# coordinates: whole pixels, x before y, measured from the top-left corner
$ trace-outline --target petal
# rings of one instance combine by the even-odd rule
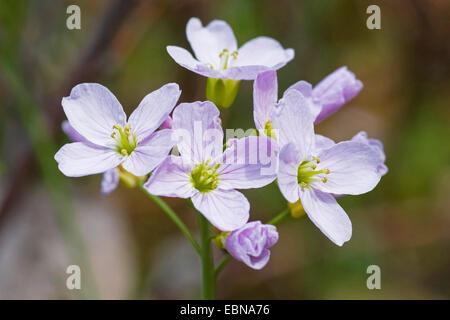
[[[155,195],[171,197],[188,198],[192,196],[195,191],[190,181],[190,171],[192,170],[192,166],[184,162],[181,157],[173,156],[168,156],[152,174],[144,186],[148,192]]]
[[[320,100],[316,98],[312,95],[312,85],[309,83],[305,81],[298,81],[298,82],[292,85],[285,91],[284,95],[290,90],[296,90],[303,94],[306,99],[308,103],[309,104],[307,104],[312,114],[316,117],[318,116],[322,109],[322,107],[320,104]]]
[[[383,143],[380,141],[381,140],[368,138],[367,133],[363,131],[362,131],[358,133],[350,140],[353,141],[364,143],[370,146],[373,150],[377,152],[380,158],[380,162],[377,168],[378,173],[382,176],[383,176],[388,172],[388,168],[385,164],[386,156],[385,156]]]
[[[190,70],[194,71],[201,63],[193,57],[191,53],[185,49],[177,46],[167,46],[166,49],[169,54],[177,63]]]
[[[322,150],[327,149],[335,145],[336,143],[331,139],[322,135],[318,134],[316,134],[315,137],[315,154],[317,154],[321,152]]]
[[[254,119],[256,128],[260,130],[264,130],[266,122],[271,122],[272,111],[277,102],[278,98],[278,92],[277,75],[275,70],[269,70],[259,74],[254,82],[253,92],[254,110]]]
[[[147,174],[153,170],[168,156],[168,154],[173,147],[174,143],[171,138],[172,133],[170,129],[165,129],[153,133],[149,138],[145,140],[145,145],[138,145],[134,151],[126,159],[122,164],[125,170],[137,176],[142,176]]]
[[[181,94],[178,84],[174,83],[170,83],[163,86],[159,89],[152,92],[145,97],[131,115],[128,122],[130,125],[134,134],[139,142],[152,134],[167,118],[172,111]]]
[[[316,121],[319,122],[336,112],[342,106],[357,95],[363,87],[362,82],[356,78],[354,74],[347,69],[347,67],[341,67],[326,77],[314,87],[313,92],[314,97],[320,100],[320,104],[322,105],[322,109]]]
[[[283,66],[281,64],[273,67],[269,67],[261,65],[256,65],[232,66],[224,70],[220,70],[220,74],[217,78],[225,79],[242,80],[255,80],[260,73],[270,70],[277,70]]]
[[[72,89],[70,96],[62,98],[62,104],[65,113],[71,125],[75,130],[89,141],[95,144],[103,146],[108,146],[115,142],[110,136],[113,131],[113,126],[116,124],[125,125],[126,116],[121,105],[114,95],[105,87],[99,84],[93,83],[84,83],[76,86]]]
[[[74,142],[83,142],[88,143],[88,141],[81,135],[70,125],[69,121],[66,120],[62,122],[62,129],[65,134]]]
[[[222,158],[222,163],[218,170],[220,177],[219,188],[226,189],[238,189],[259,188],[271,183],[276,177],[276,170],[277,164],[273,140],[270,138],[264,137],[250,136],[240,139],[234,140],[228,148],[224,152]]]
[[[312,85],[309,83],[305,81],[301,80],[302,81],[299,81],[290,86],[286,91],[289,90],[294,89],[298,91],[299,91],[307,98],[312,96]]]
[[[215,189],[214,191],[207,193],[196,193],[191,199],[196,209],[200,211],[209,221],[213,225],[220,230],[225,231],[231,231],[241,227],[248,221],[249,215],[249,210],[250,206],[248,201],[243,194],[235,190],[227,190]]]
[[[342,246],[344,242],[350,240],[352,233],[352,225],[350,219],[342,208],[331,194],[321,192],[321,191],[311,188],[300,189],[300,198],[304,209],[308,216],[312,221],[331,241],[340,246]]]
[[[188,40],[198,60],[209,63],[217,67],[220,61],[219,55],[224,49],[228,49],[231,52],[237,50],[237,41],[231,28],[225,21],[219,20],[214,20],[205,27],[203,27],[201,21],[197,18],[191,18],[188,22],[186,28],[186,32]]]
[[[167,51],[172,58],[180,65],[189,70],[204,76],[206,77],[219,78],[223,78],[223,74],[220,72],[211,68],[210,66],[205,63],[195,60],[190,52],[183,48],[175,46],[167,46]]]
[[[116,167],[114,168],[106,171],[103,175],[102,181],[101,184],[101,193],[105,195],[110,193],[116,189],[119,183],[119,172],[120,172],[118,168]]]
[[[122,161],[122,156],[113,150],[105,148],[95,148],[81,142],[75,142],[73,143],[65,144],[55,155],[55,159],[58,163],[58,167],[61,172],[67,176],[72,177],[77,177],[100,173],[101,173],[118,166]]]
[[[238,51],[238,56],[236,60],[233,64],[233,66],[251,66],[258,65],[276,69],[280,68],[294,58],[294,49],[284,49],[279,42],[274,39],[267,37],[258,37],[245,43]]]
[[[179,151],[183,158],[195,163],[202,163],[210,159],[214,159],[222,155],[223,145],[223,132],[220,125],[219,110],[212,102],[207,101],[205,102],[182,103],[174,110],[172,126],[173,134],[173,138],[176,142]]]
[[[301,154],[305,157],[314,149],[314,120],[315,118],[308,107],[308,101],[301,93],[295,90],[289,90],[279,102],[279,106],[276,110],[274,116],[274,128],[278,131],[277,138],[278,143],[281,149],[286,144],[292,142],[295,144]]]
[[[320,182],[314,182],[314,187],[319,189],[324,192],[339,194],[353,194],[353,195],[365,193],[373,189],[379,183],[381,176],[377,170],[380,160],[379,154],[369,146],[362,143],[349,141],[339,143],[328,149],[324,150],[318,154],[320,162],[317,166],[317,170],[321,170],[325,168],[329,169],[331,173],[324,175],[327,179],[326,183]]]
[[[291,203],[295,203],[299,198],[299,192],[300,188],[298,184],[298,168],[301,163],[303,158],[293,143],[289,143],[283,147],[280,153],[279,158],[279,166],[277,176],[277,180],[280,191],[287,201]]]

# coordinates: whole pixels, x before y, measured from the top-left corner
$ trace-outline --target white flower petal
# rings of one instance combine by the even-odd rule
[[[138,142],[139,142],[151,135],[167,118],[172,111],[181,94],[178,84],[174,83],[169,83],[154,91],[147,95],[133,112],[130,116],[128,123],[130,124],[133,133],[136,137]]]
[[[271,118],[273,109],[277,102],[278,98],[278,89],[277,76],[276,71],[270,70],[259,74],[254,82],[253,90],[254,116],[255,125],[258,130],[264,130],[266,122],[272,122]]]
[[[201,21],[197,18],[191,18],[188,22],[186,28],[186,34],[189,42],[198,60],[206,63],[210,63],[216,67],[218,67],[220,62],[220,54],[224,49],[228,49],[230,53],[237,50],[237,41],[231,28],[225,21],[219,20],[215,20],[211,22],[205,27],[203,27]]]
[[[190,173],[192,169],[192,165],[183,162],[182,157],[172,156],[168,156],[152,174],[144,186],[148,192],[155,195],[171,197],[188,198],[192,196],[196,191],[193,187],[190,181]]]
[[[277,140],[280,147],[281,148],[288,143],[293,142],[303,157],[308,156],[314,148],[314,120],[315,118],[308,107],[306,98],[297,90],[289,90],[279,102],[279,107],[275,109],[274,116],[274,127],[277,131]]]
[[[223,147],[223,132],[220,125],[219,110],[212,102],[207,101],[205,102],[182,103],[173,111],[173,123],[172,121],[173,139],[176,141],[179,152],[183,158],[195,163],[202,163],[210,159],[214,159],[222,155]]]
[[[174,144],[171,139],[172,130],[164,129],[153,133],[146,141],[146,145],[138,145],[132,153],[126,159],[122,164],[124,169],[137,176],[142,176],[147,174],[153,170],[167,157]]]
[[[191,199],[196,209],[202,213],[209,221],[212,224],[217,228],[223,231],[232,231],[243,226],[248,221],[250,205],[248,201],[243,194],[235,190],[227,190],[215,189],[214,191],[207,193],[196,193]]]
[[[238,57],[232,66],[247,66],[258,65],[276,69],[280,68],[294,58],[294,49],[284,49],[279,42],[274,39],[267,37],[257,37],[245,43],[238,51]]]
[[[58,167],[63,174],[70,177],[77,177],[101,173],[118,166],[122,162],[122,158],[118,153],[113,150],[105,148],[93,148],[92,146],[79,142],[65,144],[55,155],[55,159],[58,163]]]
[[[342,246],[344,242],[350,240],[352,233],[352,225],[350,219],[342,208],[337,202],[333,195],[316,190],[312,188],[306,188],[304,189],[300,189],[300,198],[303,207],[308,216],[312,221],[331,241],[340,246]]]
[[[381,175],[378,171],[378,167],[381,161],[379,153],[368,145],[363,143],[350,141],[345,141],[339,143],[328,149],[324,150],[318,154],[320,162],[317,166],[317,170],[321,170],[326,168],[330,170],[330,174],[323,174],[327,179],[326,183],[319,181],[314,183],[314,187],[319,189],[324,192],[338,194],[350,194],[354,195],[361,194],[371,191],[380,181]]]
[[[62,104],[65,113],[72,127],[80,134],[89,141],[100,146],[110,146],[113,140],[110,136],[113,131],[113,126],[116,124],[125,125],[126,116],[121,105],[114,95],[105,87],[99,84],[93,83],[84,83],[76,86],[72,89],[70,96],[62,98]]]
[[[281,192],[287,201],[291,203],[295,203],[299,198],[299,192],[300,188],[298,182],[298,168],[302,160],[302,156],[298,151],[293,143],[289,143],[283,147],[280,153],[279,158],[279,166],[278,170],[277,179],[278,185]]]
[[[276,170],[277,164],[275,152],[276,147],[272,138],[264,137],[251,136],[236,140],[223,152],[222,163],[218,170],[220,177],[219,187],[225,189],[238,189],[259,188],[271,183],[276,177]]]

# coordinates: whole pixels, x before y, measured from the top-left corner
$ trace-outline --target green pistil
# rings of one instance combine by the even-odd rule
[[[320,163],[320,159],[313,157],[313,160],[309,161],[303,161],[298,168],[298,176],[297,174],[298,184],[303,188],[304,188],[308,187],[310,183],[316,180],[314,177],[319,174],[329,174],[330,170],[326,168],[321,170],[316,170],[318,162],[319,163]],[[326,183],[328,179],[324,177],[320,180],[324,183]]]
[[[131,132],[131,128],[128,123],[123,129],[119,123],[113,126],[113,130],[111,137],[116,140],[116,148],[117,152],[124,156],[128,156],[133,152],[137,145],[137,140],[135,136]]]
[[[210,192],[216,189],[218,185],[219,181],[219,175],[217,171],[220,165],[219,163],[213,167],[208,166],[209,160],[205,163],[199,164],[195,166],[190,175],[190,179],[193,187],[202,193]]]

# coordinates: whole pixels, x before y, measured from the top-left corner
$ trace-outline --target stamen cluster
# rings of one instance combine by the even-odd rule
[[[317,166],[320,162],[320,158],[313,157],[313,160],[306,160],[302,161],[302,162],[298,168],[297,180],[301,188],[307,188],[311,182],[316,181],[315,176],[319,174],[329,174],[330,170],[326,168],[320,170],[316,170]],[[326,184],[327,180],[327,177],[322,177],[321,181]]]
[[[192,184],[194,188],[203,193],[207,193],[212,191],[216,189],[218,185],[219,181],[219,175],[217,171],[220,165],[221,164],[217,164],[212,168],[209,164],[209,160],[204,163],[199,164],[195,166],[190,175],[190,179]]]
[[[113,127],[113,131],[111,136],[116,142],[116,146],[117,152],[124,156],[128,156],[133,152],[137,145],[137,141],[136,136],[131,133],[131,126],[128,124],[123,127],[119,124],[115,124]]]

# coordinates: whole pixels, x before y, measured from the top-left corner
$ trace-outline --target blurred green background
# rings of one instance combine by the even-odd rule
[[[370,194],[339,199],[353,222],[353,238],[342,247],[335,246],[306,217],[286,220],[279,225],[280,240],[272,250],[271,261],[262,271],[255,271],[236,261],[231,261],[218,279],[217,296],[224,299],[383,299],[450,298],[450,149],[449,145],[450,55],[450,2],[445,0],[378,1],[350,0],[295,1],[243,0],[212,1],[190,0],[121,1],[44,1],[1,0],[0,10],[0,298],[137,298],[141,299],[198,298],[200,289],[200,264],[193,250],[158,207],[137,190],[121,187],[108,197],[100,194],[100,175],[75,179],[66,178],[57,169],[53,156],[56,150],[69,140],[59,128],[64,116],[60,102],[76,83],[99,82],[111,89],[129,114],[146,94],[169,82],[179,83],[183,93],[180,101],[204,100],[205,78],[179,67],[166,53],[166,45],[179,45],[190,49],[185,36],[185,24],[191,16],[198,16],[204,24],[214,19],[225,19],[232,27],[240,45],[261,34],[275,38],[286,48],[295,48],[295,59],[278,72],[280,95],[290,84],[304,79],[314,84],[340,66],[347,65],[365,85],[363,91],[336,114],[316,127],[316,131],[338,141],[348,139],[361,130],[384,142],[389,172]],[[287,205],[275,185],[244,192],[251,202],[251,219],[267,221]],[[253,126],[252,81],[242,82],[235,104],[222,115],[229,128],[249,128]],[[166,199],[195,233],[197,226],[195,213],[181,199]],[[66,267],[71,264],[81,265],[83,290],[66,289]],[[81,30],[66,29],[66,6],[75,3],[81,7]],[[381,30],[366,29],[366,7],[375,3],[381,7]],[[368,265],[381,266],[382,290],[367,290]],[[222,252],[214,252],[218,262]]]

